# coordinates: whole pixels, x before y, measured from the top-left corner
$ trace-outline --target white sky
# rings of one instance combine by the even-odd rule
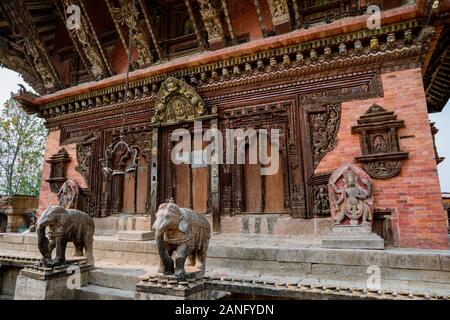
[[[441,113],[433,114],[430,115],[430,120],[436,123],[436,127],[439,129],[439,133],[437,134],[436,141],[439,154],[442,157],[446,157],[446,160],[438,166],[438,170],[441,184],[441,188],[443,192],[450,192],[450,101]],[[10,97],[11,92],[17,92],[19,88],[18,83],[22,84],[29,88],[18,74],[5,68],[0,68],[0,110],[3,106],[4,102],[8,100]]]

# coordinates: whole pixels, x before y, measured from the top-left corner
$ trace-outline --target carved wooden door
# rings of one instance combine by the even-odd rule
[[[199,213],[206,213],[208,208],[208,169],[205,165],[193,164],[174,164],[171,158],[173,148],[178,142],[171,141],[171,134],[175,128],[168,127],[162,130],[159,149],[161,159],[159,168],[160,174],[159,199],[159,203],[172,199],[181,207],[190,208]],[[192,159],[194,154],[192,151],[188,156]],[[194,152],[200,152],[203,150],[194,150]]]

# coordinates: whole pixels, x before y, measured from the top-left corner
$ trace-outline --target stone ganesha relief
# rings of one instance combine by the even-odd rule
[[[64,264],[65,260],[65,253],[68,242],[73,242],[75,249],[75,256],[83,256],[83,248],[85,251],[86,263],[92,265],[94,264],[93,248],[94,222],[92,218],[87,214],[78,210],[66,209],[60,206],[49,206],[38,220],[36,230],[38,238],[38,247],[43,257],[43,263],[47,266],[56,266]],[[52,260],[52,252],[56,247],[56,257]],[[48,238],[45,232],[48,226]]]
[[[156,220],[153,226],[155,233],[156,242],[161,261],[160,272],[168,275],[173,274],[178,277],[185,277],[185,262],[189,257],[189,265],[195,266],[198,271],[202,274],[205,272],[206,256],[210,238],[211,229],[209,223],[204,216],[198,214],[188,209],[178,207],[174,202],[168,202],[160,205],[158,212],[156,214]],[[174,269],[173,253],[175,256],[175,267]]]
[[[331,215],[336,225],[348,223],[353,226],[359,225],[360,221],[362,225],[371,225],[373,217],[373,201],[372,188],[373,184],[369,175],[360,168],[350,164],[346,164],[334,172],[330,179],[328,187],[331,211]]]

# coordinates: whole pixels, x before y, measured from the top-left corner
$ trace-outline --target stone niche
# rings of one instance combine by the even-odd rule
[[[62,186],[67,180],[67,163],[71,161],[71,159],[66,149],[62,148],[59,152],[50,157],[47,161],[50,165],[50,177],[46,181],[50,184],[50,188],[52,192],[57,193],[59,192]]]
[[[360,133],[362,156],[354,158],[357,163],[362,163],[365,170],[372,178],[381,179],[388,179],[394,177],[399,174],[402,164],[402,160],[408,159],[408,153],[401,151],[399,146],[398,129],[406,127],[404,120],[398,120],[394,112],[385,110],[382,106],[373,104],[365,114],[360,117],[357,126],[352,127],[352,133]]]

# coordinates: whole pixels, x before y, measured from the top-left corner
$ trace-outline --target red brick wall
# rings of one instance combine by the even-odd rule
[[[328,172],[337,168],[346,162],[352,162],[355,157],[361,155],[359,136],[351,134],[351,127],[356,125],[357,120],[374,102],[391,111],[395,111],[399,119],[405,120],[406,128],[399,130],[399,136],[415,136],[412,138],[400,139],[400,149],[409,152],[409,159],[403,162],[403,166],[400,174],[392,179],[382,180],[374,179],[374,194],[375,208],[384,209],[394,209],[394,231],[401,247],[411,247],[444,249],[448,248],[448,237],[445,212],[443,208],[433,146],[420,68],[411,70],[395,72],[382,75],[382,81],[384,92],[384,98],[343,103],[342,110],[341,126],[338,134],[338,146],[324,158],[315,172]]]

